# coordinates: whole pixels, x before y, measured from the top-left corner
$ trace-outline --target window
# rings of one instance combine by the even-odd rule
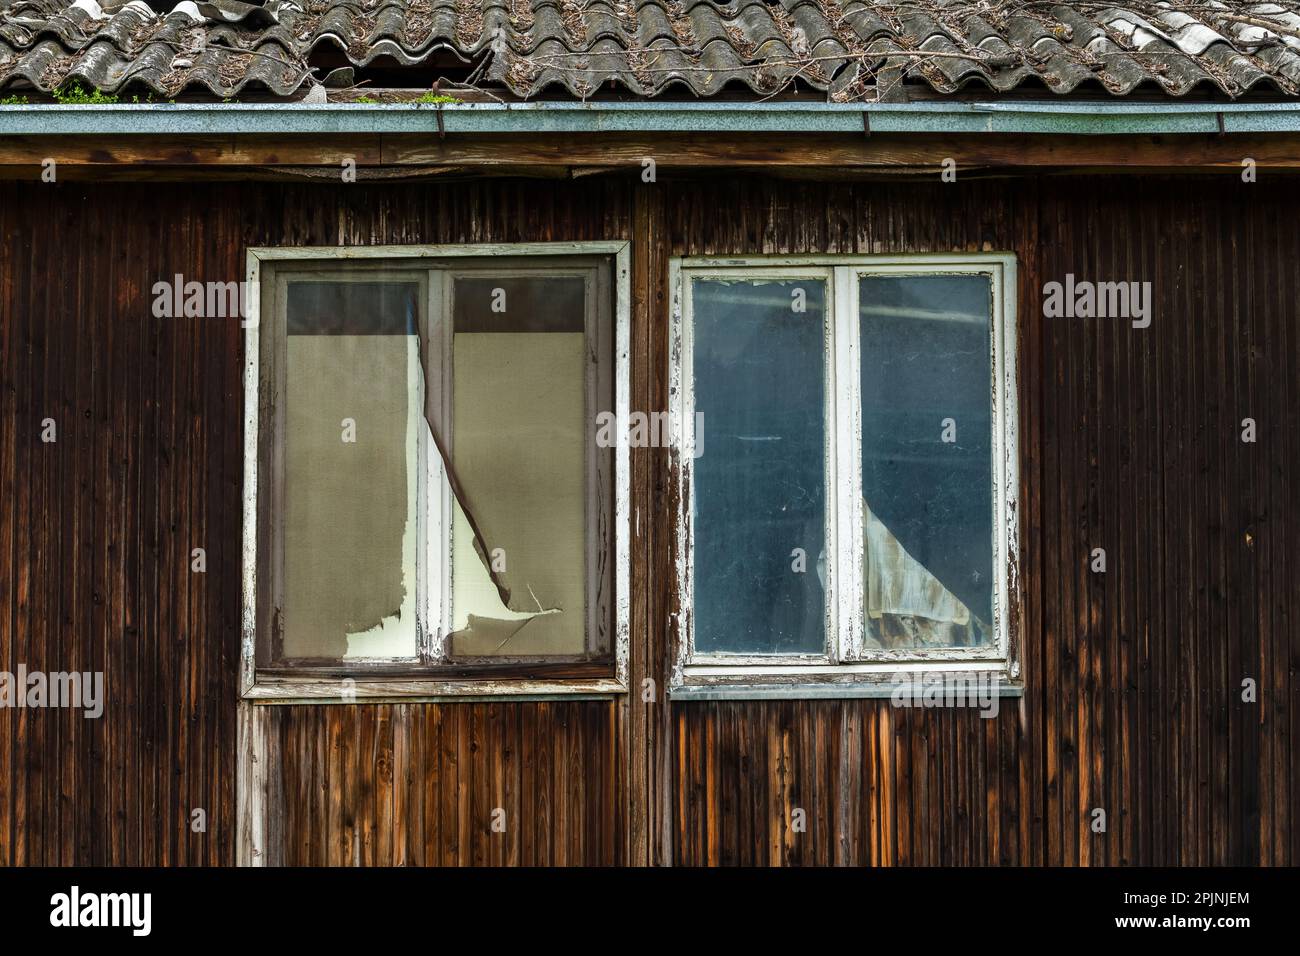
[[[466,248],[367,248],[336,259],[314,250],[252,250],[249,276],[257,291],[256,318],[248,323],[247,426],[245,529],[245,696],[283,698],[440,696],[467,693],[612,692],[626,682],[626,588],[626,495],[616,489],[615,470],[626,472],[626,449],[599,446],[592,423],[603,410],[627,413],[627,373],[616,361],[616,336],[626,337],[626,307],[616,308],[615,275],[626,279],[626,247],[588,245],[549,252],[550,247]]]
[[[1016,441],[1014,427],[1014,258],[1003,255],[745,260],[690,259],[674,263],[674,409],[685,511],[679,517],[681,623],[674,680],[678,694],[710,687],[794,682],[853,683],[877,692],[902,672],[958,668],[1018,677],[1010,608],[1015,555]]]

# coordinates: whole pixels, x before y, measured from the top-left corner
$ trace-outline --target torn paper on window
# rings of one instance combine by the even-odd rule
[[[867,624],[865,639],[867,647],[885,648],[939,646],[951,647],[984,643],[987,625],[975,618],[967,607],[932,574],[906,551],[898,540],[863,501],[864,581]]]
[[[868,646],[891,648],[960,647],[990,643],[993,589],[993,511],[991,370],[992,288],[987,274],[869,274],[859,279],[862,493],[865,500],[865,597]]]
[[[412,658],[417,654],[415,505],[420,464],[418,435],[422,426],[417,338],[402,334],[291,334],[287,341],[288,383],[285,396],[285,616],[281,649],[284,658]]]
[[[448,649],[454,658],[516,654],[581,655],[585,639],[585,522],[584,335],[580,332],[456,332],[454,344],[453,464],[463,495],[452,531],[452,632]]]
[[[442,651],[453,658],[583,655],[586,648],[586,389],[585,290],[581,280],[529,279],[489,280],[457,291],[456,315],[436,341],[422,342],[418,319],[418,284],[388,281],[300,282],[289,286],[284,451],[284,620],[279,658],[291,660],[421,659],[417,612],[422,564],[427,588],[440,589],[450,623]],[[426,545],[431,515],[441,513],[442,535]]]

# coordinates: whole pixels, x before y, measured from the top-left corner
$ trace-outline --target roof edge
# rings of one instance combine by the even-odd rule
[[[308,104],[304,103],[222,104],[0,105],[0,135],[201,135],[430,133],[485,135],[541,133],[896,133],[1108,135],[1300,133],[1300,103],[1231,103],[985,102],[897,104],[769,103],[565,102],[422,104]]]

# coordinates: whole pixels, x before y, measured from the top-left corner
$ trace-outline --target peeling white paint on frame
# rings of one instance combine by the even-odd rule
[[[328,680],[259,680],[256,667],[257,637],[258,408],[260,399],[259,336],[263,262],[382,259],[417,264],[418,260],[490,259],[504,257],[552,259],[563,269],[563,258],[606,256],[612,260],[613,304],[613,384],[615,413],[626,417],[630,409],[631,294],[630,289],[630,248],[628,242],[578,242],[424,246],[313,247],[255,248],[248,251],[248,276],[251,282],[250,321],[246,330],[245,381],[245,463],[242,632],[241,639],[241,692],[245,697],[286,702],[296,699],[329,700]],[[625,444],[613,449],[613,577],[611,654],[614,672],[608,679],[560,680],[492,680],[386,679],[369,688],[359,675],[345,697],[340,686],[339,701],[361,698],[440,698],[463,695],[521,695],[619,693],[626,691],[630,637],[630,453]],[[596,294],[611,291],[601,285]]]
[[[679,611],[674,622],[673,692],[685,698],[693,687],[743,697],[761,685],[820,684],[833,694],[836,686],[888,683],[896,674],[931,670],[994,671],[1012,684],[1020,677],[1018,601],[1018,458],[1016,368],[1016,261],[1012,253],[890,256],[694,257],[670,261],[669,395],[673,437],[673,462],[680,492],[674,561]],[[694,571],[692,481],[694,404],[691,281],[697,278],[780,280],[815,275],[827,283],[826,355],[827,409],[827,655],[706,655],[695,652],[692,607]],[[989,276],[991,296],[990,397],[992,406],[993,604],[994,643],[991,647],[876,649],[864,647],[863,548],[856,530],[862,523],[861,420],[858,278],[863,275],[983,274]]]

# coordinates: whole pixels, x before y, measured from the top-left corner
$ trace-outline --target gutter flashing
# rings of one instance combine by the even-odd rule
[[[1217,103],[991,102],[853,103],[584,103],[576,102],[425,104],[200,103],[196,104],[24,105],[0,106],[0,135],[45,136],[78,135],[170,135],[203,136],[440,133],[447,135],[490,135],[544,133],[862,133],[866,119],[873,134],[981,134],[1127,135],[1300,133],[1300,103]]]

